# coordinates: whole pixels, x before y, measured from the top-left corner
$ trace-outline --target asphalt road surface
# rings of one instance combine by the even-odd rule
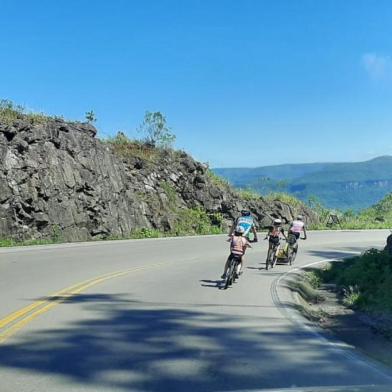
[[[247,252],[245,271],[237,284],[227,290],[219,289],[224,260],[228,253],[228,246],[223,235],[187,238],[73,244],[0,250],[0,391],[52,391],[216,391],[239,390],[279,390],[284,388],[315,387],[306,390],[327,390],[320,387],[340,386],[344,391],[356,385],[392,386],[391,373],[346,348],[327,341],[288,316],[288,303],[283,309],[277,302],[275,290],[277,281],[290,267],[281,265],[270,271],[264,271],[267,242],[262,241]],[[321,260],[344,257],[373,246],[382,247],[389,232],[384,231],[348,232],[310,232],[308,241],[301,241],[296,267]]]

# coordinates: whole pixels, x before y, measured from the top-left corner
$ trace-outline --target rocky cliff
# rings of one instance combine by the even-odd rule
[[[88,124],[66,122],[60,119],[50,119],[36,124],[27,118],[22,118],[10,124],[0,123],[0,236],[4,238],[45,238],[60,234],[64,240],[85,240],[93,238],[116,236],[127,236],[136,229],[147,228],[173,232],[187,211],[197,211],[205,213],[210,219],[212,224],[227,226],[242,208],[249,208],[255,216],[259,227],[270,224],[272,218],[280,216],[289,221],[300,210],[310,220],[316,220],[315,216],[303,207],[294,208],[281,202],[267,203],[264,199],[242,200],[238,193],[212,176],[205,165],[195,161],[184,152],[159,150],[138,144],[104,142],[96,138],[96,129]]]

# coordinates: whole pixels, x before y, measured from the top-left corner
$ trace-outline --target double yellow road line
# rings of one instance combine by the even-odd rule
[[[9,338],[26,325],[39,316],[72,297],[81,293],[89,288],[105,281],[132,273],[165,265],[172,264],[170,263],[157,263],[146,266],[138,267],[122,271],[113,272],[90,279],[64,289],[40,300],[36,301],[29,305],[17,311],[12,313],[0,320],[0,344],[5,342]]]

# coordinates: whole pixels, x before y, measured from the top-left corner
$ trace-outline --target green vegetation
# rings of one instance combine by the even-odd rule
[[[96,115],[95,115],[94,111],[90,110],[91,111],[86,112],[85,117],[86,121],[91,124],[97,121]]]
[[[127,235],[113,235],[106,237],[95,238],[91,241],[102,240],[115,240],[138,239],[170,237],[200,235],[221,234],[224,232],[223,227],[223,218],[221,214],[217,213],[210,214],[201,208],[183,209],[176,210],[174,228],[166,232],[151,228],[137,228]],[[0,239],[0,247],[26,246],[35,245],[44,245],[66,243],[67,241],[62,237],[60,228],[54,225],[50,238],[36,239],[30,239],[24,240],[4,238]]]
[[[141,229],[137,229],[133,231],[132,232],[128,238],[129,239],[135,239],[154,238],[158,238],[163,237],[163,233],[160,231],[155,229],[147,228],[143,228]],[[119,239],[125,239],[123,238],[116,238]]]
[[[206,172],[207,177],[208,177],[212,184],[213,184],[221,188],[225,188],[226,189],[230,187],[230,185],[228,181],[222,177],[215,174],[212,170],[208,169]]]
[[[222,223],[223,221],[221,214],[216,213],[214,214],[208,214],[206,211],[199,208],[192,209],[182,209],[178,211],[178,218],[174,229],[168,234],[176,236],[193,235],[219,234],[223,233]]]
[[[120,131],[113,137],[104,140],[103,142],[111,146],[115,154],[127,159],[139,158],[145,161],[156,161],[159,157],[162,152],[160,149],[151,146],[142,141],[128,138],[124,133]]]
[[[164,191],[166,195],[171,206],[173,207],[175,206],[175,202],[177,198],[177,194],[175,188],[169,183],[165,181],[162,181],[160,184],[161,187]]]
[[[51,231],[50,237],[46,238],[36,239],[20,239],[0,238],[0,247],[26,246],[39,245],[57,244],[65,242],[62,236],[61,230],[59,226],[53,225]]]
[[[249,189],[238,189],[236,192],[238,196],[239,197],[244,200],[248,201],[255,200],[259,200],[261,197],[262,196],[253,190],[248,188]]]
[[[47,122],[51,117],[42,113],[33,113],[26,110],[24,106],[14,104],[12,101],[2,99],[0,102],[0,122],[7,125],[12,125],[15,121],[23,119],[23,120],[27,120],[31,122],[31,124],[41,124]]]
[[[116,239],[118,240],[123,239],[133,239],[154,238],[169,237],[186,236],[199,235],[222,234],[223,230],[222,226],[223,220],[221,214],[216,213],[214,214],[210,214],[199,208],[195,208],[193,209],[181,209],[177,210],[173,229],[165,232],[155,229],[148,228],[134,229],[129,235],[120,237],[118,236],[113,236],[106,238],[111,240]]]
[[[316,304],[321,302],[325,300],[325,297],[319,293],[318,288],[320,287],[321,279],[313,271],[309,271],[294,280],[290,280],[288,283],[290,289],[296,292],[307,302]]]
[[[322,206],[320,202],[313,200],[309,202],[309,207],[313,209],[318,214],[321,223],[310,227],[312,229],[324,229],[328,228],[345,229],[388,229],[392,228],[392,193],[373,206],[360,212],[356,212],[352,210],[348,210],[344,212],[329,210]],[[330,214],[337,214],[341,225],[328,226],[327,223]]]
[[[145,136],[144,142],[153,146],[161,147],[165,148],[170,147],[174,144],[176,137],[171,131],[172,130],[168,127],[166,117],[160,112],[148,112],[148,110],[145,114],[144,120],[139,128],[139,132],[143,133]]]
[[[348,259],[344,262],[332,263],[328,269],[318,272],[320,279],[324,282],[331,283],[335,283],[343,294],[343,302],[347,305],[357,309],[373,312],[386,312],[392,315],[392,257],[387,252],[374,249],[370,249],[362,255]]]
[[[320,288],[321,284],[321,279],[319,275],[314,271],[306,271],[304,274],[304,278],[314,290]]]
[[[277,192],[275,193],[271,193],[264,198],[268,201],[279,201],[283,203],[285,203],[293,207],[299,207],[304,206],[304,203],[295,197],[291,195],[286,193]]]

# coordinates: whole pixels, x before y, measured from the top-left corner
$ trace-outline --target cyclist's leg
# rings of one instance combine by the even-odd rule
[[[234,255],[230,254],[226,261],[224,269],[224,272],[222,276],[221,275],[222,279],[225,277],[230,264],[230,262],[232,259],[233,256]]]
[[[266,261],[268,262],[271,256],[272,248],[273,250],[273,245],[271,241],[268,242],[269,245],[267,255]]]
[[[244,260],[244,255],[243,257],[242,255],[241,260],[238,264],[237,269],[237,275],[241,275],[239,274],[243,272],[242,271]]]

